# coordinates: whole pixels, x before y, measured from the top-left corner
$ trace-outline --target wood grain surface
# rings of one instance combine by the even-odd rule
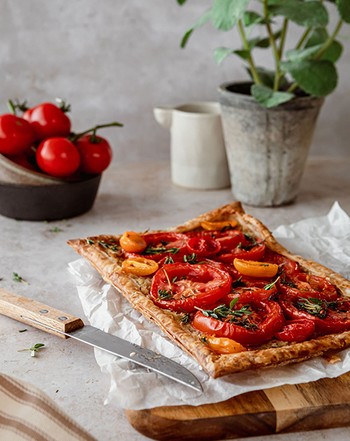
[[[196,406],[167,406],[144,410],[125,410],[126,415],[130,423],[136,430],[152,439],[164,441],[189,440],[210,441],[282,433],[340,427],[350,425],[350,372],[335,379],[324,379],[304,384],[283,386],[244,394],[219,403]]]

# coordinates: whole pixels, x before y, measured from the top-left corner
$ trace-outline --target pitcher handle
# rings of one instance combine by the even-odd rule
[[[172,120],[173,108],[164,106],[162,107],[157,107],[153,109],[154,113],[154,116],[157,122],[162,126],[168,129],[170,129],[172,122]]]

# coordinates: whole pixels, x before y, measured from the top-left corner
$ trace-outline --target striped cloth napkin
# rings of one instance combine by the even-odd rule
[[[46,395],[40,390],[29,384],[6,375],[0,373],[0,441],[97,441],[68,416]]]

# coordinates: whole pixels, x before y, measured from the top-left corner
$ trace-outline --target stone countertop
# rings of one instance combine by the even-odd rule
[[[1,239],[0,244],[0,287],[37,300],[85,319],[72,276],[68,272],[68,263],[79,258],[65,242],[69,239],[105,233],[121,233],[125,230],[140,230],[171,227],[199,214],[235,200],[230,189],[210,191],[190,190],[174,186],[171,182],[169,163],[145,164],[112,165],[104,174],[95,204],[91,211],[79,217],[55,222],[38,222],[18,221],[0,216]],[[109,378],[101,373],[91,348],[72,340],[64,340],[0,316],[0,371],[32,383],[42,389],[65,411],[100,441],[124,440],[139,441],[148,439],[136,432],[129,424],[122,410],[103,405],[109,386]],[[350,214],[350,158],[309,158],[298,198],[294,204],[275,208],[262,208],[245,206],[245,210],[261,219],[270,229],[306,218],[327,214],[336,199],[345,211]],[[338,441],[350,438],[350,427],[304,433],[273,436],[274,441],[311,441],[331,438]],[[33,359],[28,352],[17,352],[39,342],[45,344],[45,348]],[[26,282],[13,281],[13,273],[18,273]],[[267,441],[271,436],[253,438],[257,441]],[[25,327],[28,332],[18,332]]]

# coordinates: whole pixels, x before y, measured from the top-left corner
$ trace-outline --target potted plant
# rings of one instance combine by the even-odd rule
[[[296,196],[311,142],[317,118],[325,96],[333,92],[337,85],[337,71],[335,65],[342,53],[342,45],[337,39],[344,23],[350,23],[350,0],[212,0],[212,5],[183,36],[180,47],[185,47],[196,29],[208,23],[218,30],[226,32],[236,27],[241,40],[241,48],[218,47],[213,56],[219,64],[229,56],[238,56],[246,66],[250,81],[224,84],[218,88],[222,114],[222,119],[233,193],[244,203],[260,206],[274,206],[292,202]],[[271,50],[273,63],[271,67],[257,66],[255,54],[258,49]],[[337,19],[336,23],[330,24],[330,8],[334,8]],[[177,0],[178,4],[183,5],[188,0]],[[297,25],[291,34],[291,24]],[[299,37],[295,39],[295,30],[299,31]]]

